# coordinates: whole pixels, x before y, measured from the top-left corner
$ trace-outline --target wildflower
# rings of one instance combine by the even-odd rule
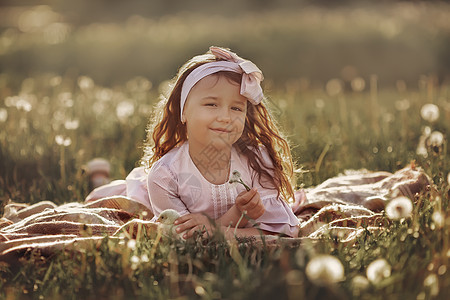
[[[439,285],[438,278],[436,274],[430,274],[425,278],[424,282],[424,286],[428,288],[432,297],[437,296],[439,293]]]
[[[143,254],[140,259],[142,262],[149,262],[149,258],[147,254]]]
[[[437,131],[433,131],[430,135],[428,139],[428,142],[430,146],[435,147],[439,147],[443,144],[444,140],[444,136],[441,132]]]
[[[434,223],[438,228],[442,228],[444,224],[445,220],[443,214],[437,211],[432,214],[432,219]]]
[[[318,255],[309,262],[306,267],[306,274],[310,280],[315,282],[327,284],[332,284],[344,280],[344,268],[340,260],[333,256],[329,255]]]
[[[388,262],[384,259],[378,259],[369,264],[367,268],[366,274],[369,281],[375,284],[380,282],[382,280],[389,277],[391,274],[391,267]]]
[[[235,169],[232,173],[232,175],[229,181],[230,184],[237,183],[239,183],[243,185],[248,192],[250,189],[250,187],[246,184],[245,184],[241,178],[241,174],[236,170]]]
[[[392,200],[386,205],[385,212],[389,219],[396,220],[400,219],[405,218],[411,215],[413,207],[411,200],[409,198],[402,196],[401,196]]]
[[[56,143],[61,146],[67,147],[71,145],[72,141],[70,137],[65,137],[61,135],[56,135],[55,138]]]
[[[4,108],[0,108],[0,123],[6,122],[7,118],[8,118],[8,114],[6,109]]]
[[[429,122],[433,122],[437,120],[439,117],[439,107],[434,104],[425,104],[421,109],[420,113],[423,119]]]

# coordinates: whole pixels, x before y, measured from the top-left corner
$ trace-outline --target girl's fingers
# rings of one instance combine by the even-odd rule
[[[242,205],[244,205],[250,201],[254,197],[256,193],[256,189],[253,189],[253,187],[250,191],[244,192],[240,194],[241,196],[240,198],[238,195],[237,201]]]

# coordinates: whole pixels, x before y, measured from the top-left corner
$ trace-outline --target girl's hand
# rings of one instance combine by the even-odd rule
[[[208,234],[212,235],[215,229],[213,225],[209,221],[208,217],[203,214],[199,213],[192,213],[179,217],[173,224],[177,226],[176,231],[178,234],[186,231],[182,238],[186,239],[193,236],[194,232],[199,231],[203,234]]]
[[[254,187],[248,191],[241,192],[237,197],[235,203],[236,207],[238,208],[241,213],[245,211],[247,216],[252,219],[256,219],[263,215],[265,211],[264,205],[263,204],[258,193]]]

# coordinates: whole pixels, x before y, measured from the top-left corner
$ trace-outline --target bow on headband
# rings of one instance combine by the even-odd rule
[[[212,46],[209,51],[217,57],[224,60],[220,61],[217,61],[206,63],[195,69],[187,76],[182,86],[181,99],[181,116],[182,116],[185,103],[188,95],[193,86],[204,77],[222,71],[230,71],[242,74],[240,94],[248,99],[252,104],[257,105],[260,103],[263,98],[263,92],[260,83],[264,78],[260,69],[253,63],[240,57],[236,54],[226,49]]]

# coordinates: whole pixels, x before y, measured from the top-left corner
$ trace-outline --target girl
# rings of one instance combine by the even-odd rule
[[[149,124],[147,140],[142,161],[143,166],[132,171],[125,181],[117,181],[96,190],[88,196],[87,201],[114,194],[126,195],[144,204],[153,211],[155,220],[164,209],[175,209],[182,216],[175,221],[178,232],[185,232],[184,238],[192,236],[195,231],[213,232],[211,221],[222,229],[228,237],[267,234],[279,234],[297,237],[299,222],[286,200],[295,197],[290,180],[293,174],[293,165],[288,143],[280,134],[263,102],[263,94],[260,83],[263,79],[262,72],[252,63],[223,48],[211,47],[206,54],[194,57],[181,67],[167,98],[162,99],[153,119]],[[248,191],[244,185],[229,182],[233,174],[239,174],[241,181],[252,187]]]
[[[209,219],[214,219],[216,224],[224,228],[233,228],[232,233],[242,236],[249,235],[259,235],[259,229],[266,234],[283,234],[294,237],[298,235],[298,220],[285,199],[294,198],[289,178],[293,173],[293,165],[288,144],[281,136],[262,101],[264,97],[260,84],[263,79],[262,72],[252,63],[223,48],[211,47],[208,53],[192,58],[180,69],[168,98],[162,100],[162,106],[156,116],[154,123],[150,124],[143,163],[150,167],[147,182],[151,208],[156,218],[164,209],[176,209],[182,216],[175,221],[179,232],[186,231],[185,237],[190,237],[197,230],[213,230]],[[231,173],[236,170],[242,175],[241,179],[254,188],[247,191],[243,185],[229,183]],[[255,220],[254,224],[247,222],[249,218]],[[240,218],[243,213],[247,214],[247,218]]]

